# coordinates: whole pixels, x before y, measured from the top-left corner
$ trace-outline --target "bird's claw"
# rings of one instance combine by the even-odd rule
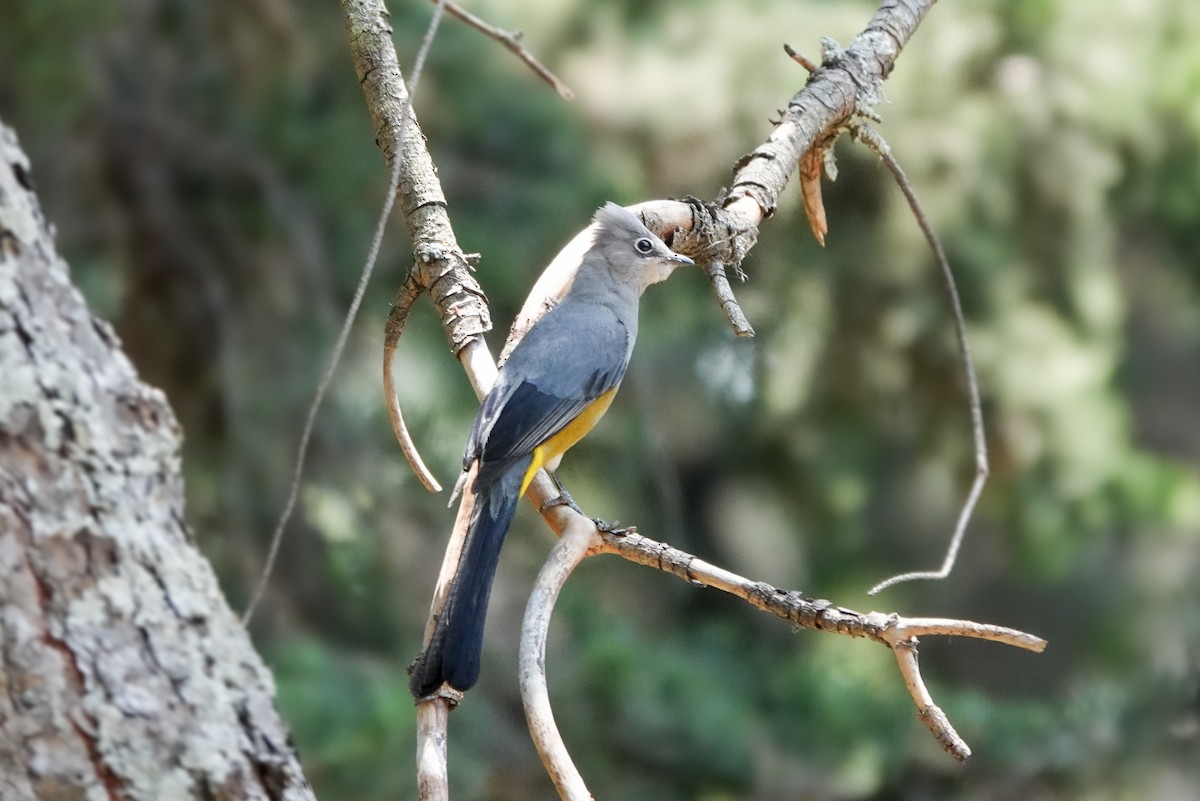
[[[598,518],[591,518],[599,532],[610,534],[614,536],[621,537],[631,534],[636,534],[637,530],[635,526],[630,526],[622,527],[618,520],[611,523]]]
[[[540,513],[544,513],[550,509],[559,506],[567,506],[578,514],[583,515],[582,509],[577,505],[569,493],[561,487],[558,487],[560,493],[555,497],[544,502],[539,509]]]

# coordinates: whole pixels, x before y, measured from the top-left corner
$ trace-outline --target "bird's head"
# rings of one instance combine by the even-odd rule
[[[677,266],[694,264],[692,259],[674,252],[656,235],[648,229],[634,213],[612,202],[608,202],[595,213],[593,220],[596,231],[585,264],[594,258],[596,267],[608,270],[613,279],[621,283],[635,286],[639,293],[650,285],[665,280]]]

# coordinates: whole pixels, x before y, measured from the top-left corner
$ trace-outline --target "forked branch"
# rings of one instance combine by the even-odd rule
[[[564,800],[591,798],[557,730],[549,702],[545,669],[545,656],[549,622],[559,591],[576,566],[588,556],[606,552],[671,574],[695,587],[712,587],[726,592],[799,627],[869,639],[889,647],[894,653],[904,683],[917,708],[917,716],[947,752],[962,762],[972,753],[924,685],[917,662],[917,638],[921,636],[963,636],[1000,643],[1041,653],[1048,643],[1040,637],[1009,628],[963,620],[932,618],[908,618],[892,613],[870,612],[865,614],[751,580],[714,565],[685,552],[636,533],[617,534],[599,531],[592,522],[575,514],[539,574],[525,612],[520,645],[520,674],[523,699],[530,729],[547,770]]]

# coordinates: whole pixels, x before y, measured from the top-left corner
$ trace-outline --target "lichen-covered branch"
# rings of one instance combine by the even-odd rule
[[[459,246],[448,215],[445,197],[415,115],[411,117],[401,136],[402,119],[408,94],[394,48],[389,17],[381,0],[342,0],[354,67],[364,93],[378,144],[390,171],[398,157],[402,160],[396,199],[413,246],[414,263],[412,271],[418,286],[429,293],[441,315],[453,352],[457,355],[493,327],[484,294],[469,269],[468,259]],[[393,324],[386,330],[389,337],[399,333]]]
[[[648,226],[666,240],[671,247],[706,266],[716,263],[740,272],[742,261],[756,243],[760,223],[775,212],[781,193],[807,153],[831,146],[838,133],[879,99],[882,84],[894,67],[894,62],[935,0],[887,0],[845,50],[826,40],[822,64],[790,101],[766,140],[734,163],[731,187],[716,199],[654,200],[631,207],[639,212]],[[552,263],[535,286],[514,325],[514,333],[524,331],[565,292],[575,262],[567,255],[573,250],[570,244]],[[710,271],[714,294],[735,333],[742,336],[753,334],[751,324],[739,307],[722,270]],[[511,335],[506,352],[515,344]]]

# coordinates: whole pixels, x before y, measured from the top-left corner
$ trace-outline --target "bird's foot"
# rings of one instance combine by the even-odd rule
[[[568,492],[559,485],[559,495],[544,502],[539,509],[540,513],[544,513],[548,510],[557,506],[567,506],[577,513],[583,515],[582,509],[576,503]]]
[[[601,533],[606,533],[614,536],[621,537],[631,534],[636,534],[637,530],[635,526],[621,526],[619,521],[608,522],[598,518],[592,518],[593,522]]]

